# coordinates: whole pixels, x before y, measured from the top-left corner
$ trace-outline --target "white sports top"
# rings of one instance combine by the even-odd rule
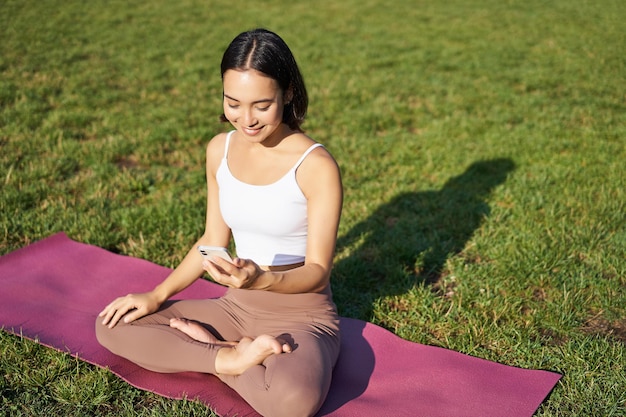
[[[224,155],[216,174],[219,191],[219,203],[223,218],[232,231],[238,258],[251,259],[259,265],[276,266],[304,262],[306,252],[307,230],[307,201],[296,180],[296,170],[312,150],[323,145],[317,143],[308,148],[296,163],[284,176],[274,183],[266,185],[253,185],[242,182],[233,176],[228,166],[227,157],[231,137],[235,130],[227,134]]]

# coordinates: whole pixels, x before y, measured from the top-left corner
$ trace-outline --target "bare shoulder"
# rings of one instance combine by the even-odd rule
[[[319,146],[311,151],[307,156],[301,165],[315,165],[318,163],[330,163],[335,164],[335,160],[328,150],[323,146]],[[312,146],[318,143],[307,135],[303,133],[298,133],[293,135],[292,134],[294,146],[293,144],[294,153],[302,154],[308,150]]]
[[[228,133],[223,132],[216,135],[208,142],[207,147],[207,154],[213,155],[217,153],[221,156],[223,153],[226,140]]]
[[[316,166],[321,165],[328,165],[328,168],[334,169],[337,168],[337,163],[335,159],[325,146],[321,144],[322,145],[312,150],[305,160],[304,159],[303,164],[310,162],[309,166],[310,165]],[[303,134],[307,140],[307,144],[306,147],[307,149],[311,146],[318,143],[309,137]]]
[[[215,170],[224,154],[225,145],[226,141],[227,133],[219,133],[210,140],[207,145],[206,152],[206,158],[207,166],[212,166]]]
[[[332,171],[336,171],[339,169],[337,163],[335,159],[329,151],[323,145],[312,150],[302,163],[302,165],[306,166],[310,166],[311,170],[322,169],[327,169]]]
[[[307,188],[319,186],[328,186],[330,182],[341,186],[340,171],[338,164],[330,152],[323,146],[319,146],[311,151],[302,162],[297,172],[298,181],[305,192]],[[304,135],[307,139],[303,145],[304,151],[313,145],[317,143],[306,135]]]

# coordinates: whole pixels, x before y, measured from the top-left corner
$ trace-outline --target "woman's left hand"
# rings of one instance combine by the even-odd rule
[[[232,263],[219,257],[216,257],[211,260],[203,260],[203,269],[212,277],[215,282],[228,287],[242,289],[248,289],[252,288],[256,280],[264,271],[253,261],[246,259],[235,258]]]

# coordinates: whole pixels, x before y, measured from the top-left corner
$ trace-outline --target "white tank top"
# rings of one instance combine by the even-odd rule
[[[307,201],[296,180],[296,170],[309,153],[315,148],[323,145],[317,143],[308,148],[296,163],[284,176],[274,183],[266,185],[253,185],[242,182],[233,176],[229,168],[227,160],[230,138],[235,131],[230,131],[226,137],[224,155],[216,174],[216,178],[219,189],[219,202],[222,216],[232,232],[238,258],[251,259],[259,265],[279,266],[303,262],[305,257],[308,224],[307,220]]]

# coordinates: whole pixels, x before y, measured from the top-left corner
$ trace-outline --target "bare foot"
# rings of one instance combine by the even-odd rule
[[[268,357],[274,354],[287,353],[291,352],[291,347],[278,339],[269,335],[260,335],[255,340],[245,336],[235,347],[228,349],[219,349],[216,359],[215,366],[217,374],[239,375],[251,367],[262,363]]]
[[[205,343],[226,346],[235,346],[237,342],[225,342],[218,339],[209,331],[196,322],[184,319],[172,318],[174,319],[170,319],[170,327],[174,328],[186,334],[193,339]]]

